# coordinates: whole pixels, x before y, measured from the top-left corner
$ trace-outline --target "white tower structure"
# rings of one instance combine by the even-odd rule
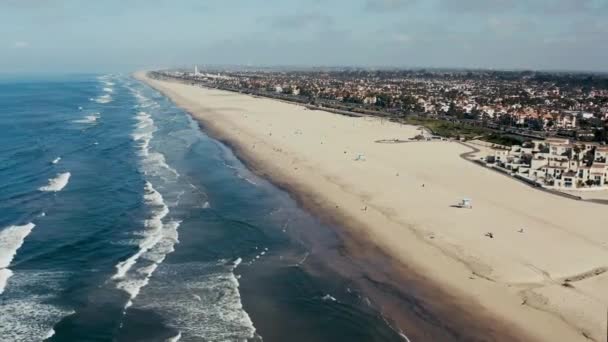
[[[194,75],[197,76],[199,75],[198,68],[198,67],[196,64],[194,70]]]

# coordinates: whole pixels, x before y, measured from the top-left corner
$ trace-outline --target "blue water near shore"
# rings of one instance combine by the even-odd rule
[[[300,209],[287,194],[249,172],[224,145],[208,137],[188,115],[152,89],[125,75],[78,75],[43,79],[0,79],[0,334],[2,341],[304,341],[402,341],[377,313],[361,304],[360,298],[341,286],[341,279],[310,274],[300,267],[309,253],[306,244],[296,241],[292,229],[314,230],[322,224]]]

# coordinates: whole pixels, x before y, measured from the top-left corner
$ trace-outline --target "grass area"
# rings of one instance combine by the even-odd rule
[[[402,122],[406,124],[422,126],[430,130],[435,134],[443,137],[452,138],[464,137],[466,139],[477,139],[503,145],[509,146],[522,143],[524,139],[508,134],[501,134],[486,128],[472,126],[464,124],[450,122],[442,120],[424,118],[412,117],[408,117]]]

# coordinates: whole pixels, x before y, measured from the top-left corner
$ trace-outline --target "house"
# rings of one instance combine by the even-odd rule
[[[550,138],[544,141],[540,140],[528,142],[521,146],[512,146],[508,148],[495,148],[487,160],[493,159],[495,164],[488,161],[488,164],[510,171],[514,175],[526,178],[548,188],[567,189],[608,190],[608,166],[605,161],[608,156],[608,147],[591,144],[581,144],[571,143],[568,139]],[[589,151],[596,151],[590,158]]]
[[[608,159],[608,146],[597,146],[595,152],[595,162],[600,163],[606,163]]]

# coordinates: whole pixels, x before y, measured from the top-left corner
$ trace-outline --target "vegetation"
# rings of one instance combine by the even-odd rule
[[[437,135],[448,138],[463,138],[467,140],[477,139],[497,144],[509,146],[520,144],[522,143],[521,138],[506,134],[497,133],[489,129],[460,123],[449,122],[449,121],[408,116],[401,121],[406,124],[422,126],[426,128]]]

